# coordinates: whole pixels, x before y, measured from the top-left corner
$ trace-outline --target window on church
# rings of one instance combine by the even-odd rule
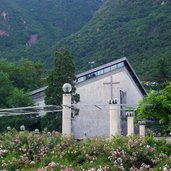
[[[111,70],[115,70],[117,67],[118,66],[115,65],[111,66]]]
[[[102,75],[103,74],[103,70],[99,70],[98,72],[97,70],[97,75]]]
[[[110,72],[110,67],[108,67],[104,69],[104,73]]]
[[[82,82],[82,81],[86,80],[86,77],[84,76],[79,78],[78,77],[78,82]]]
[[[117,68],[120,68],[124,66],[124,63],[122,62],[117,64]]]
[[[94,72],[94,75],[97,76],[98,76],[98,71]]]
[[[124,66],[124,62],[120,62],[122,63],[115,64],[113,65],[100,70],[90,73],[81,77],[77,79],[77,82],[82,82],[91,78],[104,74],[109,72],[118,68],[120,68]]]

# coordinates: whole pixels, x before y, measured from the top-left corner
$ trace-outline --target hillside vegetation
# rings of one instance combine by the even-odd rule
[[[126,56],[130,61],[133,66],[142,79],[147,80],[155,80],[159,73],[159,62],[161,58],[165,58],[165,64],[164,68],[168,75],[171,75],[171,29],[171,2],[167,0],[108,0],[95,14],[91,21],[86,25],[78,32],[60,41],[54,48],[65,47],[70,49],[73,53],[75,57],[75,60],[79,70],[85,70],[89,68],[88,61],[96,60],[96,65],[100,65],[119,58]]]
[[[22,57],[28,57],[32,59],[39,59],[48,61],[47,57],[51,56],[52,52],[53,51],[49,48],[62,38],[69,35],[74,32],[78,31],[83,25],[89,21],[96,10],[98,9],[102,2],[102,0],[64,0],[11,0],[1,0],[0,5],[0,58],[7,58],[12,61],[15,61]]]
[[[164,74],[167,79],[171,74],[171,42],[171,0],[94,0],[47,0],[43,1],[37,0],[1,0],[0,7],[0,58],[7,58],[11,61],[15,61],[23,57],[28,57],[34,60],[43,60],[49,68],[52,64],[52,57],[55,51],[62,47],[67,48],[72,51],[77,68],[77,72],[81,72],[91,68],[89,61],[95,61],[94,67],[125,56],[127,57],[142,80],[156,81],[162,78]]]

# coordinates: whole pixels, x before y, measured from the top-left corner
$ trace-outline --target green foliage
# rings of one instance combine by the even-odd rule
[[[35,62],[31,61],[30,60],[25,58],[21,58],[21,60],[17,63],[15,64],[11,63],[4,59],[0,59],[0,71],[1,71],[7,74],[14,87],[28,91],[34,90],[43,86],[45,82],[44,79],[45,75],[44,67],[43,63],[39,62]]]
[[[72,86],[72,94],[75,95],[75,91],[74,82],[76,78],[75,73],[75,66],[73,62],[73,58],[70,52],[69,51],[64,49],[61,49],[55,53],[54,67],[47,80],[48,84],[48,89],[47,87],[46,92],[45,103],[48,104],[61,105],[62,103],[62,96],[63,92],[62,87],[65,83],[70,83]]]
[[[46,113],[46,115],[41,118],[40,122],[41,126],[41,130],[45,129],[46,127],[48,130],[49,131],[57,130],[58,132],[62,132],[62,112],[54,112],[52,113]]]
[[[20,63],[14,64],[10,63],[5,60],[1,59],[0,62],[0,108],[10,108],[21,107],[32,106],[33,102],[28,92],[29,91],[33,89],[38,88],[42,86],[44,81],[42,81],[43,71],[43,67],[42,63],[29,61],[28,59],[22,59],[18,62]],[[0,118],[0,131],[5,131],[7,128],[7,126],[16,127],[14,128],[19,129],[20,126],[24,124],[28,129],[32,130],[36,128],[40,128],[40,119],[36,118],[36,116],[12,116],[8,117],[6,116]]]
[[[43,61],[48,61],[50,64],[49,58],[52,53],[52,46],[59,40],[77,31],[86,23],[91,19],[94,12],[98,9],[101,4],[101,0],[74,0],[70,1],[66,0],[46,0],[42,1],[38,0],[17,0],[13,1],[9,0],[1,0],[0,7],[0,14],[4,11],[7,13],[6,20],[0,15],[0,28],[8,33],[8,36],[0,36],[0,58],[7,58],[13,61],[19,60],[21,56],[29,56],[33,60],[41,59]],[[37,41],[30,46],[29,42],[31,35],[37,35]]]
[[[0,132],[3,132],[7,130],[7,126],[8,127],[14,128],[19,131],[20,130],[20,126],[23,125],[24,125],[27,130],[34,131],[35,129],[39,129],[41,130],[40,118],[35,116],[36,115],[30,116],[32,115],[25,115],[21,116],[6,116],[0,117]]]
[[[167,75],[171,75],[171,32],[169,28],[171,27],[171,22],[170,24],[171,16],[170,12],[171,10],[171,3],[169,0],[165,1],[165,4],[160,4],[164,1],[148,0],[132,0],[128,1],[124,0],[107,0],[95,14],[93,18],[79,31],[58,42],[57,43],[56,48],[65,47],[70,49],[73,54],[75,58],[77,69],[81,71],[91,68],[88,65],[88,61],[95,60],[97,66],[122,57],[125,56],[130,60],[132,65],[143,80],[154,81],[159,77],[158,72],[161,70],[158,66],[158,61],[164,57],[168,65],[165,69],[167,71]]]
[[[0,36],[0,57],[7,58],[14,61],[22,56],[28,56],[34,60],[38,59],[44,61],[49,68],[52,63],[52,53],[57,49],[63,47],[69,49],[74,56],[74,60],[76,64],[78,72],[84,71],[90,68],[88,61],[96,60],[95,66],[97,66],[122,57],[124,56],[128,57],[141,79],[148,81],[160,81],[164,79],[160,77],[165,69],[165,75],[171,75],[171,35],[170,31],[171,9],[171,2],[168,0],[139,0],[135,1],[115,0],[106,0],[106,3],[102,0],[71,0],[73,1],[63,0],[53,1],[51,0],[40,3],[40,0],[32,0],[28,1],[18,0],[13,1],[9,0],[1,0],[0,9],[8,13],[6,21],[0,16],[1,29],[8,32],[10,36]],[[38,36],[38,40],[30,47],[28,43],[30,36],[35,34]],[[163,70],[158,64],[164,57],[167,64]]]
[[[44,75],[45,71],[43,67],[44,67],[43,63],[39,62],[34,62],[29,60],[25,58],[22,58],[18,63],[16,66],[15,72],[16,73],[11,76],[15,86],[19,88],[22,88],[26,90],[34,90],[39,88],[42,87],[45,81],[44,80]]]
[[[160,123],[164,124],[167,129],[169,130],[171,127],[171,90],[171,83],[163,89],[159,91],[153,91],[146,96],[143,101],[140,102],[138,109],[138,117],[142,119],[142,118],[149,119],[159,119]]]
[[[161,58],[160,60],[159,58],[158,65],[158,72],[157,76],[156,81],[159,85],[160,87],[158,88],[164,88],[166,86],[168,81],[171,80],[171,78],[168,71],[169,67],[169,64],[165,58]]]
[[[7,103],[8,107],[21,107],[32,106],[33,104],[31,97],[26,94],[21,88],[21,90],[17,88],[14,88],[11,94],[8,98],[8,99]]]
[[[62,104],[62,98],[63,92],[62,88],[65,83],[70,83],[72,86],[72,97],[73,97],[72,101],[74,102],[78,102],[79,98],[79,95],[75,93],[76,89],[75,88],[75,84],[74,82],[76,78],[75,75],[75,65],[74,65],[72,56],[70,52],[64,49],[61,49],[55,53],[54,67],[49,76],[47,80],[48,84],[48,88],[46,89],[45,96],[45,103],[48,104],[61,106]],[[58,114],[54,120],[54,114],[48,114],[42,118],[42,124],[43,128],[46,127],[50,130],[57,130],[61,132],[61,125],[62,121],[61,114],[58,113]]]
[[[1,154],[0,162],[1,164],[0,169],[3,170],[8,169],[6,170],[20,169],[24,171],[43,170],[62,170],[69,171],[73,170],[77,171],[84,170],[103,170],[107,171],[128,170],[147,170],[151,169],[158,170],[171,169],[171,163],[169,157],[171,153],[171,144],[165,141],[158,141],[151,138],[129,137],[113,137],[112,139],[108,140],[100,138],[93,139],[89,139],[85,142],[77,142],[72,138],[63,137],[57,132],[48,133],[44,130],[40,135],[40,133],[24,131],[19,133],[15,130],[11,130],[11,131],[0,134]]]
[[[13,92],[13,87],[12,83],[9,79],[9,78],[8,74],[4,73],[5,72],[0,71],[0,84],[1,82],[0,91],[0,108],[5,107],[6,107],[7,101],[8,101],[8,97],[11,96],[12,90]]]

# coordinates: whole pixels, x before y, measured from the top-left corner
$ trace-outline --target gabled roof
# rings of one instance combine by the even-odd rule
[[[34,95],[38,93],[43,92],[47,89],[48,86],[45,86],[43,87],[30,92],[29,95]]]
[[[147,94],[145,89],[142,85],[139,79],[134,70],[130,64],[126,57],[123,57],[123,58],[116,60],[106,64],[100,66],[87,71],[76,75],[77,80],[77,84],[79,84],[79,82],[82,82],[92,78],[95,76],[98,76],[108,72],[110,72],[119,68],[124,67],[127,69],[130,75],[141,92],[144,97]],[[45,91],[45,89],[48,87],[46,86],[39,89],[35,90],[31,92],[30,91],[30,95],[32,95]],[[102,72],[103,71],[105,72]]]
[[[84,72],[77,75],[75,76],[78,78],[83,76],[97,71],[111,66],[122,62],[126,60],[128,61],[126,57],[122,57],[124,58],[121,58],[106,64],[100,66],[92,69]]]
[[[94,76],[98,76],[112,71],[122,67],[125,67],[128,71],[130,75],[141,92],[144,97],[147,94],[145,89],[142,85],[139,79],[131,65],[126,57],[122,57],[124,58],[121,58],[117,60],[111,62],[100,66],[87,71],[80,74],[76,75],[78,83],[81,82],[85,81],[85,80],[93,78]],[[80,82],[79,80],[80,78]]]

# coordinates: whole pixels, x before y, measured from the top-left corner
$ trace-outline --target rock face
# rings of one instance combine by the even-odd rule
[[[8,32],[7,32],[4,30],[0,30],[0,37],[7,36],[9,36]]]
[[[28,46],[31,47],[38,39],[38,35],[36,34],[32,34],[32,36],[31,34],[28,42]]]

